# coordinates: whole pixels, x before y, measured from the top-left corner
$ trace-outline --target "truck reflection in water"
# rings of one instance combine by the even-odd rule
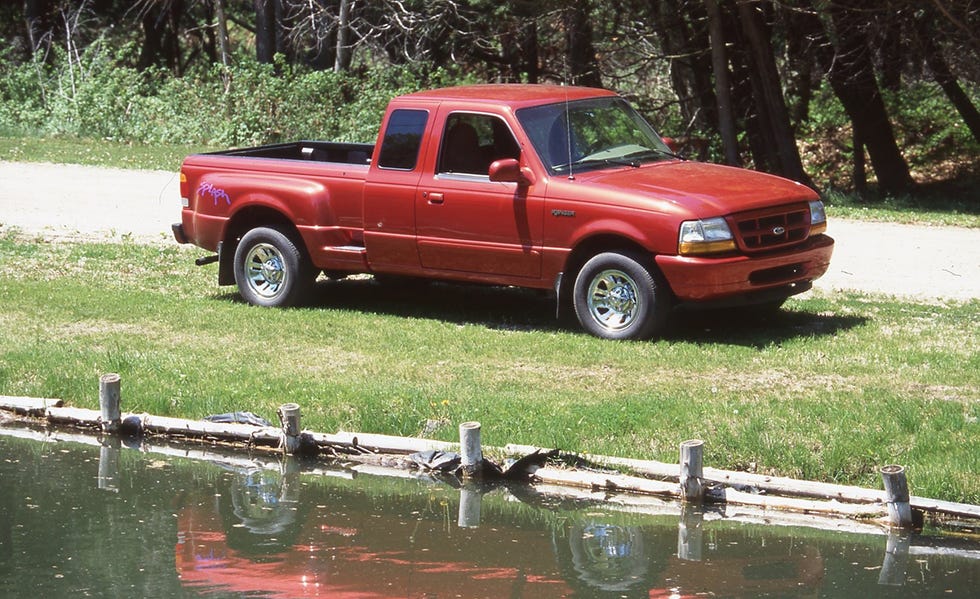
[[[185,500],[178,516],[176,565],[181,584],[198,592],[273,597],[529,597],[679,597],[713,595],[754,597],[764,593],[817,593],[825,568],[818,550],[804,546],[789,550],[779,540],[752,550],[755,557],[745,557],[739,545],[708,545],[710,557],[701,561],[679,558],[676,533],[666,526],[630,526],[608,521],[611,515],[556,511],[515,526],[496,522],[473,528],[457,527],[454,507],[440,494],[431,494],[426,505],[412,500],[410,505],[382,510],[352,491],[333,490],[315,506],[301,501],[302,484],[298,471],[278,472],[257,469],[234,471],[218,494]],[[701,522],[687,524],[696,530]]]

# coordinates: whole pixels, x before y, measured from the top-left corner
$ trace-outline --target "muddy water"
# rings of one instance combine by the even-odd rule
[[[38,441],[39,433],[0,428],[0,597],[243,597],[436,598],[451,597],[532,598],[571,597],[976,597],[980,592],[980,543],[969,539],[918,535],[906,537],[744,522],[715,512],[684,512],[667,504],[660,515],[623,510],[527,488],[460,489],[439,481],[358,474],[343,469],[293,462],[254,462],[215,454],[206,461],[93,443]]]

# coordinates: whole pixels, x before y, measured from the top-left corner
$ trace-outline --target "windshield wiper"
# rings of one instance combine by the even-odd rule
[[[683,160],[683,157],[672,152],[656,148],[648,149],[628,154],[622,158],[631,157],[637,157],[638,160],[641,160],[648,155],[652,154],[656,156],[665,156],[681,160]]]
[[[557,171],[562,171],[571,168],[575,168],[584,166],[599,165],[605,165],[628,166],[634,168],[638,168],[642,165],[635,160],[631,160],[624,158],[585,158],[574,161],[571,163],[566,163],[552,166]]]

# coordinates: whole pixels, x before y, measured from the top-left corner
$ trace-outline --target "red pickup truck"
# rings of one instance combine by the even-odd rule
[[[606,90],[544,85],[475,85],[433,90],[396,97],[389,104],[375,145],[305,141],[187,156],[181,168],[182,222],[173,226],[176,239],[217,253],[197,263],[219,262],[218,284],[236,284],[245,301],[262,306],[287,306],[302,300],[321,271],[333,277],[365,272],[553,290],[560,307],[570,302],[584,330],[609,339],[645,339],[660,332],[674,306],[779,305],[788,297],[806,290],[828,267],[834,241],[825,234],[826,214],[817,194],[801,184],[758,172],[679,159],[645,120],[624,99]]]

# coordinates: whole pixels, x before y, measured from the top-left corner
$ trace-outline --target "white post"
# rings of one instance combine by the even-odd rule
[[[288,403],[280,406],[278,413],[282,429],[283,439],[283,448],[286,453],[293,454],[297,452],[300,446],[300,440],[299,436],[301,431],[300,423],[301,417],[301,411],[299,405],[295,403]]]
[[[472,477],[479,476],[483,459],[481,443],[481,423],[472,421],[470,422],[465,422],[459,425],[459,430],[461,449],[461,464],[464,477]]]
[[[880,469],[886,496],[886,505],[888,512],[888,525],[897,528],[912,528],[913,525],[909,491],[904,467],[900,465],[886,465]]]
[[[704,441],[695,439],[685,441],[680,444],[680,477],[681,496],[684,501],[699,503],[703,501],[704,491],[702,482],[703,478],[703,447]]]
[[[121,378],[119,374],[111,373],[100,376],[99,398],[101,413],[101,423],[103,431],[108,432],[115,432],[119,427],[121,420]]]

